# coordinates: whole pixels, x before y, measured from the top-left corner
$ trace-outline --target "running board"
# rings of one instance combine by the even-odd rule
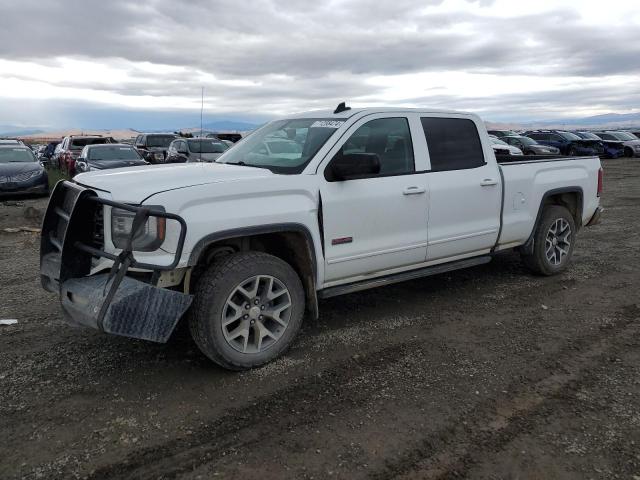
[[[319,298],[328,298],[351,293],[372,288],[388,285],[405,281],[438,274],[460,269],[476,266],[491,262],[491,256],[481,256],[427,267],[409,271],[361,281],[344,285],[326,288],[318,292]]]

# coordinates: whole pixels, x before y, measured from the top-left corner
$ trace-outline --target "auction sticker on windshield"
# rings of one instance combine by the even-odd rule
[[[312,128],[331,128],[336,129],[340,127],[341,127],[344,122],[344,120],[318,120],[320,121],[316,121],[309,127]]]

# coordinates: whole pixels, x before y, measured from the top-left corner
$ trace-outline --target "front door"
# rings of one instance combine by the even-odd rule
[[[362,178],[334,181],[326,180],[331,176],[324,173],[331,168],[331,161],[318,174],[324,175],[321,189],[325,255],[325,281],[330,284],[343,283],[384,271],[424,262],[426,255],[427,238],[428,198],[426,172],[417,173],[409,118],[403,116],[393,117],[378,115],[366,117],[355,124],[336,147],[333,157],[354,153],[376,154],[380,161],[380,173]]]

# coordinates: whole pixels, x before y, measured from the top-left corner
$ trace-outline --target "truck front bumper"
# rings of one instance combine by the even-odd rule
[[[191,305],[192,296],[164,288],[127,276],[128,269],[132,267],[152,271],[173,270],[179,262],[186,233],[186,225],[183,219],[176,215],[115,202],[98,197],[95,192],[68,182],[59,182],[53,192],[45,216],[42,229],[40,270],[43,288],[58,294],[66,321],[73,325],[90,327],[108,333],[159,342],[166,342],[179,320]],[[137,262],[133,256],[133,237],[150,216],[158,216],[175,220],[182,225],[174,260],[170,265],[156,265]],[[108,253],[101,248],[100,239],[96,239],[96,214],[102,211],[103,204],[135,212],[136,216],[127,245],[119,255]],[[115,262],[109,273],[90,275],[92,260],[97,257],[107,257]]]
[[[61,284],[60,299],[67,323],[76,326],[89,327],[113,334],[164,343],[168,340],[177,323],[191,304],[192,297],[179,292],[157,287],[126,276],[122,280],[108,306],[103,319],[99,318],[110,284],[109,275],[105,273],[82,278],[69,279]]]

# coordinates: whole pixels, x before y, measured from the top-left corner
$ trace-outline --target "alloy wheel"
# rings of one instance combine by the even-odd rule
[[[291,294],[285,285],[275,277],[268,275],[256,275],[245,280],[235,287],[227,299],[222,312],[222,328],[225,339],[230,346],[241,353],[259,353],[271,347],[281,338],[287,328],[291,316],[292,306]]]
[[[547,233],[545,240],[545,251],[546,257],[550,264],[556,266],[560,265],[565,257],[568,255],[571,244],[571,228],[569,222],[562,218],[557,218],[551,225]]]

